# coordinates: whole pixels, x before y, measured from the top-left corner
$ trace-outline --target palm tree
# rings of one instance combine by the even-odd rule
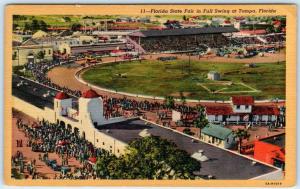
[[[174,108],[175,104],[175,100],[173,96],[166,96],[165,99],[165,104],[167,108],[167,109],[171,109]]]
[[[198,116],[196,120],[195,121],[195,127],[200,128],[200,138],[201,136],[201,131],[206,125],[207,127],[208,121],[206,117],[205,108],[206,107],[200,106],[197,107]]]
[[[183,106],[184,105],[186,104],[186,98],[181,90],[180,95],[180,100]]]
[[[240,154],[241,152],[242,141],[245,139],[247,139],[251,136],[250,135],[247,130],[242,129],[238,129],[238,130],[234,132],[235,136],[237,137],[239,142],[239,145],[238,150]]]

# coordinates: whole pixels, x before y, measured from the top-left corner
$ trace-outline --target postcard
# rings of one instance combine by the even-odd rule
[[[175,5],[10,5],[6,6],[5,29],[5,139],[5,184],[22,186],[229,186],[287,187],[295,184],[296,170],[296,5]]]

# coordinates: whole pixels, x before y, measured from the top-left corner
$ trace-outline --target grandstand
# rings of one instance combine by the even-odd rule
[[[232,27],[206,27],[204,28],[193,28],[165,30],[149,30],[134,32],[128,35],[128,40],[131,42],[140,50],[150,53],[161,52],[175,52],[194,51],[198,49],[199,47],[204,45],[210,48],[217,48],[225,46],[229,44],[229,39],[222,34],[229,33],[238,32],[238,30]]]

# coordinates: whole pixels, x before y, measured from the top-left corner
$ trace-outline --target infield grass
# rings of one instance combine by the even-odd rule
[[[285,99],[285,62],[277,63],[263,63],[257,64],[257,67],[253,68],[246,67],[245,64],[237,63],[216,63],[196,61],[190,61],[178,60],[166,62],[149,60],[140,61],[131,61],[119,63],[113,63],[100,65],[86,71],[82,74],[82,78],[86,81],[95,85],[106,88],[118,91],[155,96],[159,96],[163,97],[169,95],[178,96],[181,91],[188,99],[217,100],[227,100],[233,95],[251,95],[258,99],[272,99],[274,98]],[[214,81],[206,79],[208,71],[218,71],[221,75],[221,81]]]

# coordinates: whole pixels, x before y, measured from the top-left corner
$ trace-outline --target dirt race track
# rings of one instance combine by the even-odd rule
[[[232,56],[227,58],[225,57],[220,57],[212,55],[202,57],[201,56],[199,60],[199,56],[190,56],[191,60],[198,60],[206,62],[225,63],[223,62],[230,63],[262,63],[281,62],[286,60],[286,55],[285,50],[283,50],[274,54],[270,53],[265,53],[263,57],[257,56],[256,56],[249,58],[239,59]],[[170,56],[175,56],[179,59],[188,60],[189,58],[190,57],[185,54],[161,54],[157,55],[145,55],[144,58],[149,59],[155,59],[159,57]]]
[[[53,82],[61,86],[65,86],[73,90],[77,90],[84,91],[91,88],[86,85],[79,82],[75,77],[75,73],[82,68],[80,66],[76,67],[72,66],[73,67],[62,66],[64,67],[56,67],[49,71],[47,75],[51,80]],[[285,61],[285,52],[281,51],[280,53],[272,54],[267,54],[263,57],[259,57],[257,56],[252,58],[244,59],[229,58],[219,57],[201,58],[200,60],[204,61],[215,62],[229,62],[236,63],[234,62],[245,63],[268,63],[281,61]],[[180,59],[188,59],[189,57],[185,55],[165,54],[161,54],[157,55],[147,55],[143,58],[150,59],[156,59],[157,57],[168,56],[176,56]],[[101,90],[95,89],[99,94],[104,95],[108,95],[114,97],[125,97],[123,95],[107,92]],[[102,58],[103,62],[119,61],[121,59],[112,57]],[[127,97],[130,99],[141,100],[145,100],[144,98],[134,97]],[[209,103],[201,103],[203,105],[216,105],[218,104],[213,102]],[[200,103],[193,103],[189,102],[189,105],[193,106]],[[197,55],[190,58],[191,58],[199,60]],[[150,101],[153,101],[153,99],[146,99]],[[275,104],[273,103],[263,103],[266,104]],[[161,99],[157,101],[162,101]]]

